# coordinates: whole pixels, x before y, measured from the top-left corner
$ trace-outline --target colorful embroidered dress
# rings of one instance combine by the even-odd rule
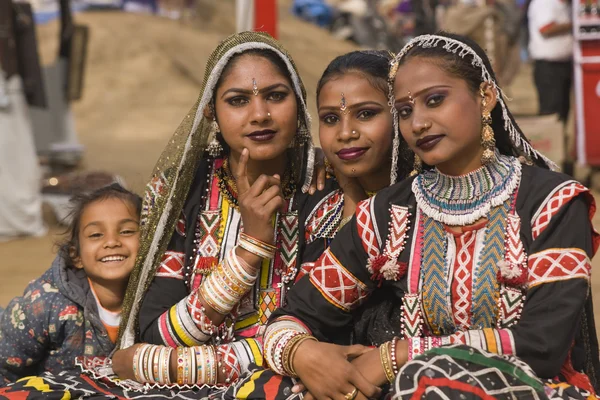
[[[498,162],[477,171],[460,180],[461,185],[452,185],[451,178],[430,171],[384,190],[358,206],[355,219],[342,229],[330,247],[316,263],[309,275],[300,280],[289,294],[287,305],[274,313],[265,335],[265,349],[277,348],[275,331],[282,328],[306,331],[322,341],[328,341],[352,323],[352,312],[360,308],[373,293],[384,287],[396,293],[396,307],[402,311],[385,341],[397,336],[409,341],[409,359],[415,358],[431,349],[454,344],[471,346],[488,354],[515,355],[528,364],[539,378],[578,384],[584,393],[598,386],[598,350],[590,294],[590,259],[596,251],[599,241],[590,221],[595,209],[594,201],[587,188],[563,175],[535,167],[521,166],[516,158],[498,155]],[[453,203],[429,194],[450,192],[463,194],[455,197],[469,200]],[[278,371],[278,363],[273,360],[276,351],[264,355],[270,367]],[[456,219],[462,219],[463,229],[450,228],[440,221],[446,218],[456,226]]]
[[[299,238],[299,219],[294,184],[287,192],[287,211],[276,216],[273,227],[278,249],[274,259],[264,261],[254,288],[225,320],[213,338],[209,338],[193,326],[200,326],[204,317],[197,289],[206,275],[237,246],[239,233],[243,231],[242,221],[228,174],[224,172],[223,159],[219,158],[201,167],[169,245],[158,268],[154,279],[143,301],[140,312],[140,333],[142,342],[171,346],[193,346],[208,343],[224,343],[234,340],[258,337],[272,312],[276,308],[284,304],[286,294],[296,275]],[[261,363],[259,345],[252,340],[244,342],[245,351],[253,356],[250,361]]]

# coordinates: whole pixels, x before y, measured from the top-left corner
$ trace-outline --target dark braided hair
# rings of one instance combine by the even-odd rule
[[[399,66],[416,57],[426,58],[435,62],[446,72],[465,81],[474,94],[477,95],[483,82],[481,71],[479,67],[473,65],[473,57],[468,54],[461,56],[453,52],[449,52],[441,45],[430,47],[414,46],[400,59]],[[510,138],[509,133],[505,127],[502,108],[499,101],[491,112],[493,130],[497,148],[501,154],[518,157],[525,155],[522,149],[515,147]],[[495,83],[498,83],[490,61],[486,53],[475,41],[460,35],[444,32],[440,32],[435,35],[459,41],[469,47],[480,57]],[[537,166],[548,169],[549,168],[541,157],[525,157]],[[509,117],[519,134],[525,142],[529,142],[517,124],[511,112],[507,110]],[[499,94],[503,97],[503,92],[498,87]]]

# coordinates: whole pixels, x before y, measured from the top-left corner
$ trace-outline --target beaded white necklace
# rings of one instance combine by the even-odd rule
[[[413,181],[412,190],[415,195],[417,204],[423,213],[429,217],[446,225],[459,226],[470,225],[487,216],[491,208],[502,204],[509,199],[511,195],[518,186],[521,178],[521,164],[516,158],[502,155],[496,152],[496,160],[476,170],[461,176],[451,176],[443,174],[436,169],[423,172]]]

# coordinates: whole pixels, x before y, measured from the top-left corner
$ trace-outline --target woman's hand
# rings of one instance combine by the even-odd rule
[[[125,349],[118,350],[113,354],[112,361],[112,366],[114,373],[118,375],[120,379],[129,379],[136,380],[133,371],[133,360],[135,352],[142,343],[137,343]]]
[[[352,361],[352,363],[367,380],[374,385],[380,387],[388,382],[381,361],[379,348],[374,348]]]
[[[325,158],[324,153],[322,149],[316,146],[315,151],[315,159],[314,166],[313,175],[310,186],[308,192],[312,195],[318,190],[323,190],[325,186],[326,175]]]
[[[362,345],[344,346],[318,342],[309,340],[300,345],[292,362],[302,384],[310,392],[303,398],[307,400],[318,399],[337,399],[344,400],[346,395],[350,394],[356,389],[368,398],[377,397],[380,393],[380,389],[369,382],[349,360],[350,360],[372,350]],[[298,386],[293,389],[297,393],[302,388]]]
[[[272,223],[272,216],[286,204],[281,189],[281,178],[277,175],[272,176],[262,175],[250,186],[247,174],[247,165],[249,158],[249,151],[244,149],[240,157],[239,162],[235,176],[238,192],[238,203],[244,227],[244,232],[248,235],[267,243],[274,244],[274,231]]]

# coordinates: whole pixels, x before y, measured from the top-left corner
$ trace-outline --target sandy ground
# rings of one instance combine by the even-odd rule
[[[223,1],[206,7],[205,13],[192,22],[182,23],[156,17],[112,12],[93,12],[76,15],[76,22],[89,25],[91,34],[86,75],[84,97],[73,106],[79,139],[86,149],[82,168],[108,171],[120,174],[133,190],[140,192],[165,143],[197,97],[207,57],[220,40],[234,30],[232,1]],[[321,73],[332,58],[356,48],[351,44],[334,40],[323,30],[294,19],[287,13],[288,2],[284,1],[281,10],[280,38],[294,58],[307,88],[312,116],[316,115],[314,93]],[[61,227],[57,226],[51,214],[46,213],[50,231],[45,237],[20,239],[0,244],[0,272],[3,278],[0,282],[0,306],[6,306],[11,298],[21,294],[26,284],[48,268],[55,255],[55,242],[60,239]],[[509,107],[523,114],[536,112],[537,103],[531,80],[531,69],[525,64],[508,93],[513,99]],[[40,54],[44,64],[53,63],[57,49],[57,22],[38,27]],[[592,282],[596,302],[600,301],[600,275],[595,275]],[[600,256],[593,261],[595,269],[600,267]],[[596,226],[600,226],[600,219],[596,218]]]

